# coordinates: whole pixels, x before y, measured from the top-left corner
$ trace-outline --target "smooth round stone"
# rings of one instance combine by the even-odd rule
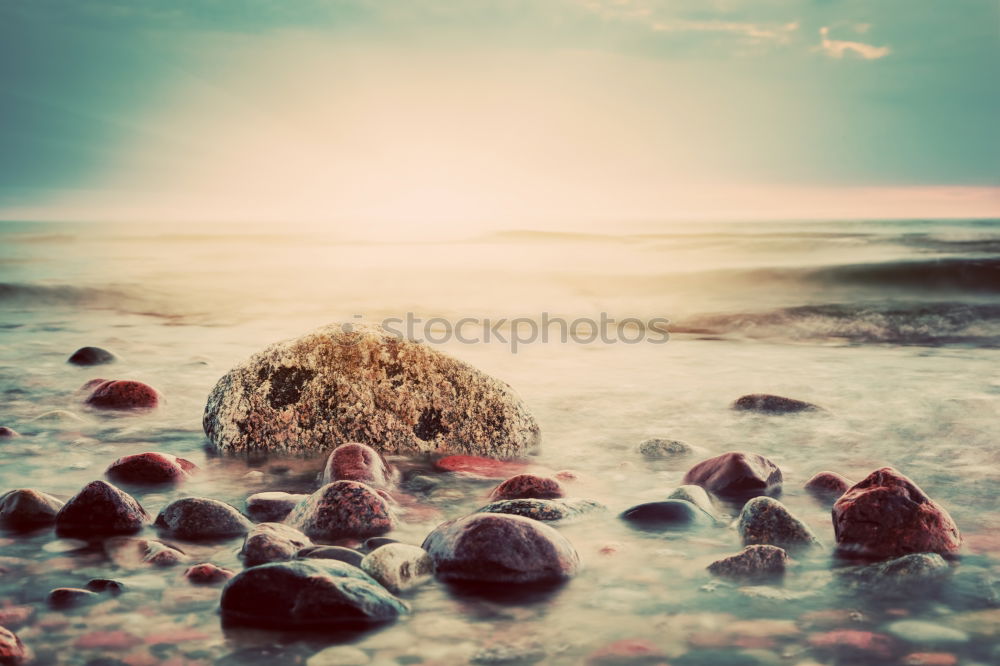
[[[689,484],[679,486],[668,495],[666,499],[672,499],[688,501],[718,520],[720,516],[716,507],[709,494],[705,489],[697,485]]]
[[[781,414],[805,412],[823,411],[821,407],[814,404],[799,400],[770,394],[749,394],[741,397],[732,404],[733,409],[739,411],[747,411],[765,414]]]
[[[107,593],[113,596],[118,596],[126,590],[125,584],[112,579],[98,578],[89,580],[85,587],[89,590],[98,593]]]
[[[399,543],[392,543],[383,545],[366,555],[361,564],[361,568],[390,591],[396,594],[406,591],[423,584],[431,579],[434,573],[434,564],[427,552],[416,546]]]
[[[660,438],[651,438],[640,443],[638,447],[638,452],[643,456],[650,459],[670,459],[690,455],[694,451],[693,447],[684,441]]]
[[[393,529],[396,524],[396,520],[386,500],[371,487],[355,481],[337,481],[324,486],[304,500],[290,513],[285,521],[311,538],[330,541],[346,537],[364,537],[381,535]]]
[[[747,579],[754,580],[779,577],[785,573],[788,558],[786,552],[782,548],[771,545],[749,545],[737,554],[715,561],[707,567],[708,571],[714,575],[721,577],[739,580]]]
[[[935,552],[944,555],[957,554],[962,542],[957,525],[946,510],[928,497],[915,483],[891,467],[886,467],[875,471],[862,481],[852,487],[836,501],[832,510],[835,536],[841,555],[878,559],[897,557],[911,553]]]
[[[398,543],[398,540],[387,537],[372,537],[367,539],[362,543],[362,548],[367,554],[383,546],[394,543]]]
[[[210,498],[189,497],[176,500],[165,507],[156,518],[155,526],[177,538],[189,540],[220,539],[244,535],[253,528],[253,523],[236,509],[230,505]]]
[[[237,622],[265,626],[303,629],[390,621],[407,612],[407,607],[367,574],[357,568],[335,560],[310,559],[266,564],[245,569],[227,583],[221,595],[221,608],[224,619]]]
[[[270,562],[284,561],[294,559],[296,555],[302,548],[312,545],[308,537],[288,525],[277,523],[262,523],[255,526],[245,539],[240,555],[244,562],[245,566],[253,566]]]
[[[629,508],[621,514],[620,518],[636,528],[647,530],[659,530],[680,529],[698,526],[706,526],[713,525],[715,521],[713,517],[690,502],[682,500],[666,500],[655,502],[645,503]]]
[[[184,573],[184,576],[190,583],[198,585],[210,585],[220,583],[228,580],[236,574],[228,569],[219,567],[211,563],[202,563],[188,568]]]
[[[77,588],[57,588],[50,591],[48,598],[48,602],[51,607],[62,609],[76,607],[95,601],[99,598],[98,594],[90,590]]]
[[[17,431],[9,427],[4,426],[0,426],[0,439],[7,439],[16,438],[22,436]]]
[[[969,641],[969,635],[962,631],[938,623],[913,620],[901,620],[889,624],[886,628],[887,633],[910,643],[922,645],[944,645],[965,643]]]
[[[130,534],[139,530],[149,521],[150,517],[138,502],[132,497],[111,484],[98,480],[88,484],[76,495],[66,502],[56,515],[56,531],[61,536],[78,536],[82,538],[93,536],[119,534]]]
[[[520,474],[506,480],[495,488],[490,494],[490,498],[494,500],[540,499],[552,499],[564,497],[563,489],[557,480],[532,474]]]
[[[522,516],[536,520],[549,522],[560,521],[568,521],[582,517],[588,514],[606,511],[606,507],[598,502],[588,500],[556,499],[552,500],[540,499],[520,499],[516,500],[503,500],[492,502],[477,510],[477,513],[496,513]]]
[[[360,567],[365,555],[365,554],[353,549],[339,546],[309,546],[298,551],[296,558],[321,559],[328,559],[341,561],[356,567]]]
[[[804,523],[792,515],[782,503],[770,497],[757,497],[748,501],[744,506],[737,520],[737,530],[744,545],[755,545],[762,544],[778,546],[786,550],[800,550],[820,546],[820,542]]]
[[[15,489],[0,495],[0,525],[9,529],[20,530],[29,530],[54,524],[58,512],[65,505],[62,501],[50,495],[31,489]]]
[[[129,380],[112,380],[103,383],[96,387],[86,400],[87,405],[102,409],[119,410],[151,409],[158,405],[160,398],[159,393],[150,386],[140,382]]]
[[[688,470],[682,483],[701,486],[709,492],[724,498],[741,500],[760,495],[775,495],[780,493],[782,481],[781,471],[772,461],[758,454],[741,452],[728,452],[701,462]]]
[[[309,496],[305,494],[295,494],[283,492],[261,492],[249,496],[246,500],[246,509],[251,518],[259,522],[276,522],[284,520],[295,507],[300,502]]]
[[[340,480],[356,481],[365,483],[374,487],[391,487],[393,479],[393,472],[380,453],[368,445],[354,442],[340,445],[329,455],[322,477],[322,483],[325,484]]]
[[[117,360],[117,357],[109,351],[99,347],[89,346],[78,348],[67,360],[67,362],[79,366],[91,366],[111,363]]]
[[[488,513],[478,513],[441,524],[427,536],[422,546],[428,552],[435,564],[437,578],[450,582],[513,583],[535,583],[564,580],[576,574],[580,567],[579,556],[571,544],[557,531],[541,522],[520,516]]]
[[[188,479],[190,473],[197,469],[193,462],[168,454],[156,452],[148,452],[121,457],[111,464],[106,471],[106,475],[116,482],[132,484],[154,484],[177,483]]]
[[[844,494],[853,483],[838,473],[827,471],[821,471],[810,478],[804,485],[804,489],[816,498],[831,504],[838,498]]]

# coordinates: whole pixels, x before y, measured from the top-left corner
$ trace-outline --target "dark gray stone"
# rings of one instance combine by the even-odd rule
[[[244,535],[253,527],[253,523],[235,508],[223,502],[209,498],[195,497],[187,497],[176,500],[165,507],[156,518],[155,525],[162,530],[179,539],[194,540],[221,539]]]

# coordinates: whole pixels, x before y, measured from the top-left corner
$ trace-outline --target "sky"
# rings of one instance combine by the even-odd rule
[[[392,231],[495,224],[576,224],[639,220],[1000,216],[1000,4],[992,0],[312,0],[0,0],[0,218],[135,221],[300,221]]]

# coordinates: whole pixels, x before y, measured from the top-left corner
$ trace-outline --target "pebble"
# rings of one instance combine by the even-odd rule
[[[684,500],[671,499],[662,501],[645,503],[629,508],[621,514],[620,518],[634,527],[645,530],[659,530],[680,529],[698,526],[710,526],[716,524],[713,517],[692,503]]]
[[[830,631],[811,635],[808,640],[809,645],[821,652],[843,659],[876,659],[884,661],[890,660],[898,651],[897,642],[891,637],[886,635],[863,630],[844,629]]]
[[[100,347],[90,346],[86,346],[78,349],[67,359],[67,362],[79,366],[92,366],[106,364],[115,362],[117,358],[113,353]]]
[[[744,545],[771,545],[778,546],[786,550],[801,550],[821,546],[820,542],[806,525],[791,514],[783,504],[770,497],[757,497],[748,501],[744,506],[737,520],[737,530]]]
[[[429,581],[434,575],[434,564],[427,552],[416,546],[400,543],[390,543],[377,548],[364,557],[361,563],[361,568],[390,591],[396,594],[413,589]]]
[[[109,380],[95,387],[85,401],[90,406],[102,409],[117,410],[126,410],[149,409],[155,408],[159,404],[160,395],[154,388],[141,382],[129,380]]]
[[[65,503],[50,495],[31,489],[14,489],[0,495],[0,526],[15,530],[29,530],[52,525],[55,521],[57,514]]]
[[[228,569],[219,567],[211,563],[202,563],[190,567],[184,572],[184,576],[190,583],[198,585],[212,585],[226,581],[233,577],[235,573]]]
[[[309,496],[305,494],[295,494],[283,492],[261,492],[249,496],[245,502],[247,512],[252,519],[259,522],[278,522],[284,520],[297,504]]]
[[[733,409],[739,411],[748,411],[765,414],[781,414],[816,411],[825,411],[817,405],[800,400],[769,394],[749,394],[741,397],[732,404]]]
[[[124,592],[126,588],[125,584],[112,579],[98,578],[93,578],[85,586],[88,590],[99,593],[107,593],[113,596],[118,596]]]
[[[396,525],[396,519],[386,500],[366,484],[353,481],[336,481],[322,487],[299,504],[287,517],[286,522],[313,539],[330,541],[346,537],[364,537],[381,535],[392,530]]]
[[[108,478],[121,483],[138,484],[153,484],[176,483],[186,480],[197,468],[193,462],[168,454],[156,452],[148,452],[126,456],[118,459],[109,466],[106,471]]]
[[[357,481],[376,487],[387,488],[392,486],[394,476],[393,471],[380,453],[366,444],[353,442],[343,444],[334,449],[329,456],[322,475],[322,483],[327,484],[337,480]]]
[[[688,470],[682,483],[701,486],[710,493],[729,499],[746,499],[761,495],[774,495],[780,493],[782,482],[781,470],[772,462],[759,454],[739,452],[728,452],[701,462]]]
[[[853,483],[841,475],[834,472],[826,471],[821,471],[810,478],[804,485],[805,490],[818,499],[827,503],[831,504],[848,490]]]
[[[51,607],[59,609],[63,609],[77,607],[98,600],[100,595],[90,590],[78,588],[72,588],[64,587],[51,590],[48,596],[48,602]]]
[[[236,509],[230,505],[214,499],[199,497],[186,497],[174,501],[167,505],[156,518],[155,525],[176,538],[190,540],[220,539],[244,535],[253,528],[253,523]]]
[[[787,554],[782,548],[771,545],[749,545],[735,555],[715,561],[707,567],[710,573],[717,576],[740,580],[750,579],[754,580],[782,576],[785,572],[788,560]]]
[[[532,664],[542,661],[547,655],[545,647],[540,642],[534,641],[506,642],[502,641],[496,641],[481,647],[471,656],[471,664],[489,665]]]
[[[506,480],[493,489],[490,495],[491,500],[541,499],[552,499],[564,497],[564,491],[557,480],[532,474],[519,474]]]
[[[246,537],[240,555],[247,567],[272,562],[284,561],[294,559],[301,549],[312,545],[310,538],[288,525],[277,523],[262,523],[255,526]]]
[[[64,505],[56,515],[56,531],[61,536],[71,536],[88,537],[96,535],[129,534],[138,531],[149,521],[150,517],[138,502],[128,494],[107,482],[98,480],[90,483]]]
[[[651,438],[640,443],[637,450],[643,456],[650,459],[672,459],[690,455],[694,452],[694,448],[685,441],[659,438]]]

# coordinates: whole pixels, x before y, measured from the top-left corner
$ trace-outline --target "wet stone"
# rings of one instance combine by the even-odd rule
[[[7,666],[16,666],[25,662],[29,657],[28,652],[18,636],[6,628],[0,625],[0,665]]]
[[[124,583],[112,579],[94,578],[87,582],[86,589],[98,593],[106,593],[112,596],[119,596],[127,589]]]
[[[365,556],[360,567],[392,593],[398,594],[423,584],[430,580],[434,573],[434,564],[427,552],[416,546],[399,543],[391,543],[376,549]]]
[[[745,499],[762,495],[775,495],[780,493],[782,481],[781,471],[773,462],[758,454],[739,452],[729,452],[701,462],[690,469],[684,477],[683,483],[701,486],[710,493],[729,499]]]
[[[435,460],[434,467],[440,471],[454,473],[474,478],[491,479],[505,479],[522,472],[528,466],[523,463],[499,460],[477,456],[463,455],[450,455]]]
[[[188,479],[190,474],[197,469],[195,464],[190,461],[168,454],[153,452],[148,452],[121,457],[111,464],[106,471],[107,477],[119,483],[138,484],[154,484],[177,483]]]
[[[845,493],[852,484],[848,479],[836,473],[828,471],[821,471],[810,478],[804,485],[804,489],[816,498],[831,504],[838,498]]]
[[[5,426],[0,426],[0,439],[9,439],[16,438],[22,436],[17,431],[9,427]]]
[[[99,599],[100,595],[90,590],[78,588],[64,588],[53,589],[48,596],[48,602],[51,607],[60,609],[73,608],[93,602]]]
[[[56,532],[62,536],[78,536],[82,538],[93,536],[134,533],[139,530],[149,521],[150,517],[138,502],[132,497],[109,483],[98,480],[90,483],[64,505],[56,515]]]
[[[289,514],[286,522],[313,539],[330,541],[346,537],[364,537],[381,535],[393,529],[397,522],[386,500],[367,485],[352,481],[337,481],[324,486],[304,500]]]
[[[15,489],[0,495],[0,526],[15,530],[29,530],[52,525],[55,521],[57,513],[65,505],[62,501],[45,493],[30,489]]]
[[[520,474],[506,480],[495,488],[490,494],[490,498],[494,500],[540,499],[552,499],[564,497],[563,489],[557,480],[532,474]]]
[[[290,560],[295,558],[300,549],[312,545],[309,538],[297,530],[287,525],[279,523],[262,523],[255,526],[245,539],[240,555],[246,566],[253,566],[266,563]]]
[[[376,487],[386,488],[393,486],[393,472],[380,453],[368,445],[354,442],[340,445],[329,455],[322,477],[322,483],[326,484],[340,480],[357,481]]]
[[[100,409],[123,410],[152,409],[159,405],[160,395],[154,388],[141,382],[129,380],[109,380],[95,387],[92,392],[86,399],[86,404]]]
[[[733,409],[739,411],[747,411],[765,414],[781,414],[823,411],[820,407],[814,404],[799,400],[770,394],[749,394],[741,397],[732,404]]]
[[[156,518],[155,525],[176,538],[190,540],[205,540],[229,538],[246,534],[253,526],[252,522],[231,505],[210,498],[188,497],[176,500],[165,507]]]
[[[246,511],[252,519],[259,522],[278,522],[284,520],[299,502],[309,496],[305,494],[295,494],[283,492],[262,492],[249,496],[246,500]]]
[[[592,514],[606,511],[606,507],[596,501],[577,499],[557,499],[553,500],[539,499],[519,499],[494,501],[477,510],[477,513],[496,513],[522,516],[536,520],[549,522],[574,520]]]
[[[788,561],[787,553],[781,548],[771,545],[751,545],[734,555],[718,560],[708,566],[708,571],[714,575],[725,578],[740,580],[764,580],[782,576],[785,572]]]
[[[783,504],[771,497],[756,497],[745,504],[737,521],[737,530],[744,545],[764,544],[778,546],[787,550],[800,550],[820,546],[820,542],[806,525],[791,514]]]
[[[666,499],[673,499],[682,500],[690,502],[718,520],[720,517],[718,510],[706,490],[700,486],[689,484],[678,487],[668,495]]]
[[[629,508],[620,515],[621,519],[639,529],[656,531],[714,525],[715,521],[713,517],[692,503],[682,500],[671,500],[645,503]]]
[[[672,459],[690,455],[694,452],[694,448],[686,442],[679,440],[656,438],[651,438],[640,443],[638,447],[638,452],[647,459]]]
[[[951,566],[938,553],[914,553],[883,562],[849,569],[840,572],[841,578],[853,587],[864,589],[881,594],[893,593],[907,595],[911,594],[924,595],[932,588],[946,579],[951,573]]]
[[[303,558],[328,559],[341,561],[359,568],[365,556],[365,554],[353,549],[339,546],[309,546],[298,551],[296,558]]]
[[[117,358],[114,354],[109,351],[99,347],[89,346],[78,348],[67,360],[68,363],[80,366],[92,366],[106,364],[115,362]]]
[[[223,568],[211,563],[202,563],[189,567],[184,573],[184,577],[191,583],[197,585],[211,585],[220,583],[228,580],[236,574],[233,571]]]
[[[372,552],[380,547],[398,542],[398,540],[387,537],[372,537],[365,540],[361,548],[367,553]]]

